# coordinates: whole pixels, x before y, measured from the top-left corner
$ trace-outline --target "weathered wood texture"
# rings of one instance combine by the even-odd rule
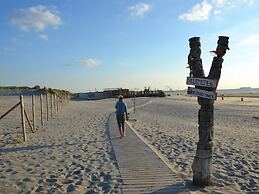
[[[51,115],[51,119],[53,116],[53,96],[54,95],[50,94],[50,103]]]
[[[26,134],[25,121],[24,108],[24,104],[23,97],[21,94],[20,98],[20,102],[21,112],[20,110],[21,114],[21,119],[23,134],[23,140],[26,141],[27,139]]]
[[[35,132],[36,128],[36,122],[35,119],[36,121],[35,116],[35,97],[36,96],[32,95],[32,122],[34,130]]]
[[[49,104],[48,99],[48,94],[46,94],[45,98],[46,96],[46,116],[47,122],[49,119],[49,107],[48,102]]]
[[[25,117],[27,121],[32,132],[33,133],[35,133],[36,132],[33,127],[27,114],[26,110],[24,108],[24,111]]]
[[[173,173],[163,161],[142,141],[138,138],[134,132],[126,125],[126,137],[121,139],[119,136],[119,133],[116,121],[115,115],[113,113],[109,119],[109,130],[111,141],[121,175],[123,184],[122,188],[122,192],[125,193],[173,193],[176,191],[182,191],[185,189],[183,181],[177,175]],[[176,187],[175,183],[178,183]]]
[[[41,126],[45,125],[44,124],[43,117],[43,95],[40,95],[40,101],[41,115]]]
[[[214,99],[208,99],[204,96],[198,94],[198,102],[200,106],[200,109],[198,113],[199,135],[199,140],[197,146],[196,154],[192,165],[193,177],[193,183],[197,185],[204,186],[208,186],[211,182],[212,163],[213,149],[213,145],[214,123]],[[190,70],[190,77],[214,80],[218,83],[220,78],[222,65],[223,61],[223,57],[228,49],[228,37],[223,36],[219,36],[218,43],[216,50],[217,56],[213,58],[212,65],[209,74],[206,78],[203,68],[202,61],[200,57],[201,53],[201,45],[199,37],[194,37],[189,39],[190,52],[188,56],[188,62]],[[196,89],[200,89],[209,92],[215,92],[217,88],[217,83],[215,87],[207,87],[195,86]]]
[[[20,102],[19,102],[15,105],[5,113],[0,117],[0,120],[4,118],[6,116],[13,110],[20,105]]]

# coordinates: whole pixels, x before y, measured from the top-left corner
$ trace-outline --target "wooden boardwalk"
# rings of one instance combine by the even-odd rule
[[[173,173],[165,163],[130,129],[130,127],[126,125],[126,137],[121,139],[119,136],[119,133],[114,113],[109,117],[109,130],[111,141],[115,155],[117,160],[123,183],[122,190],[123,193],[132,193],[136,194],[141,193],[189,193],[188,187],[177,175]]]

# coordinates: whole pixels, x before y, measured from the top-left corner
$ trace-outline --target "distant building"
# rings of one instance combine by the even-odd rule
[[[117,88],[107,88],[102,92],[93,92],[81,93],[77,94],[75,98],[82,100],[97,100],[107,98],[116,98],[120,95],[122,95],[125,97],[123,98],[136,97],[165,97],[165,92],[164,92],[161,90],[154,90],[146,89],[143,91],[130,91],[129,89]]]
[[[85,93],[80,93],[78,94],[78,98],[82,100],[99,100],[104,98],[103,92],[89,92]]]
[[[130,92],[129,89],[115,88],[107,88],[109,89],[104,89],[103,94],[104,98],[116,98],[120,95],[122,95],[127,98],[128,97],[130,96]]]

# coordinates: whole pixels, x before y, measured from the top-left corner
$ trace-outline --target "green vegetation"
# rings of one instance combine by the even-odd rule
[[[44,89],[45,93],[56,94],[57,95],[64,96],[65,95],[70,96],[71,94],[69,91],[56,89],[49,88],[47,89],[44,88],[43,91]]]
[[[23,139],[17,138],[14,139],[15,144],[23,144],[24,143]]]
[[[27,90],[32,88],[25,86],[0,86],[0,90],[11,89],[23,90]]]
[[[72,95],[69,91],[57,89],[47,88],[45,85],[42,89],[39,85],[35,85],[34,87],[22,86],[0,86],[0,90],[30,90],[32,89],[37,91],[41,91],[45,93],[55,94],[59,96],[61,96],[68,95],[68,96]]]

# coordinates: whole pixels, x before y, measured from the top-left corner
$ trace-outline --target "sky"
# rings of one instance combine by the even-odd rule
[[[216,49],[218,36],[229,36],[229,50],[224,57],[222,72],[218,88],[259,87],[259,64],[258,60],[259,52],[259,0],[107,0],[4,0],[0,0],[0,86],[33,86],[37,85],[68,90],[74,92],[100,91],[106,88],[116,88],[143,89],[147,87],[166,90],[186,89],[186,77],[190,74],[187,68],[187,57],[189,53],[189,38],[196,36],[201,37],[202,60],[206,75],[209,71],[213,57],[209,51]]]

